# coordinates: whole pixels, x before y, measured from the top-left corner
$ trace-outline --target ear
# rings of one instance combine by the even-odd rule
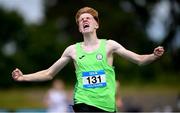
[[[98,23],[96,26],[95,24],[95,28],[98,29],[99,27]]]

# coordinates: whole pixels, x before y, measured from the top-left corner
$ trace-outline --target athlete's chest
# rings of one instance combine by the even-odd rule
[[[85,53],[78,54],[76,58],[76,62],[88,65],[96,65],[106,60],[106,53],[100,52],[95,52],[97,53],[87,54],[83,54]]]

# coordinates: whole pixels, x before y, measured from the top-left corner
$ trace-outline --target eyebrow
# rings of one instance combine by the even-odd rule
[[[84,16],[87,17],[92,17],[90,16]],[[82,18],[84,17],[79,17]]]
[[[85,16],[87,17],[79,17],[78,21],[79,20],[82,20],[84,18],[94,18],[90,16]]]

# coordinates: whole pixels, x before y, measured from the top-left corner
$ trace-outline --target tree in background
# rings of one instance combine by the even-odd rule
[[[10,78],[11,74],[7,71],[13,70],[12,69],[18,62],[19,64],[23,63],[23,60],[26,59],[26,55],[24,53],[24,49],[25,47],[26,49],[28,40],[27,39],[28,35],[28,31],[26,31],[26,27],[23,21],[22,17],[15,12],[7,12],[4,10],[0,8],[0,38],[0,49],[1,47],[0,56],[0,64],[1,82],[1,87],[3,86],[7,86],[7,84],[11,84],[12,82]]]
[[[163,25],[166,26],[166,34],[163,40],[158,42],[153,41],[147,33],[147,29],[150,24],[154,16],[152,12],[155,6],[162,2],[164,0],[153,0],[149,1],[145,0],[115,0],[93,1],[85,0],[87,1],[53,0],[46,0],[44,4],[45,8],[45,21],[40,25],[25,25],[21,16],[14,12],[8,12],[0,8],[0,20],[1,26],[0,37],[0,44],[1,48],[0,55],[1,60],[0,65],[1,78],[0,87],[12,86],[13,82],[10,78],[11,74],[10,72],[17,66],[22,69],[26,73],[36,71],[48,67],[59,58],[64,49],[69,45],[81,40],[81,36],[78,30],[78,28],[75,22],[75,13],[80,7],[89,6],[99,10],[100,24],[102,25],[98,31],[98,37],[103,38],[112,39],[122,44],[126,48],[138,53],[151,52],[155,46],[162,45],[166,48],[167,52],[161,60],[150,65],[140,68],[131,63],[125,61],[120,58],[115,58],[114,64],[121,64],[116,66],[116,71],[117,75],[121,75],[120,78],[124,79],[121,83],[125,82],[136,81],[145,83],[155,81],[160,75],[164,78],[169,77],[179,78],[179,64],[180,62],[179,57],[180,49],[178,48],[174,49],[173,44],[175,37],[179,31],[179,12],[180,5],[178,0],[169,0],[170,9],[169,22],[164,22]],[[75,81],[75,76],[74,72],[70,72],[71,68],[73,68],[73,64],[69,64],[57,76],[63,78],[67,84],[72,82],[70,81]],[[180,79],[176,79],[177,82]]]

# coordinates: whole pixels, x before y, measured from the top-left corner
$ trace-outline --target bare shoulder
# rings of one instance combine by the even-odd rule
[[[111,40],[107,40],[107,50],[111,51],[112,52],[117,52],[117,50],[122,50],[124,47],[122,45],[115,41],[110,39]]]
[[[64,53],[68,53],[69,54],[74,52],[75,50],[75,44],[69,46],[65,49]]]
[[[107,45],[110,46],[115,46],[119,44],[119,43],[111,39],[107,40]]]
[[[75,48],[75,44],[69,46],[65,49],[64,54],[64,55],[72,58],[73,59],[74,59],[76,50]]]
[[[76,50],[75,49],[75,44],[73,44],[69,46],[65,49],[68,51]]]
[[[117,48],[117,47],[121,45],[117,42],[113,40],[109,39],[108,41],[107,39],[107,47],[113,49]]]

